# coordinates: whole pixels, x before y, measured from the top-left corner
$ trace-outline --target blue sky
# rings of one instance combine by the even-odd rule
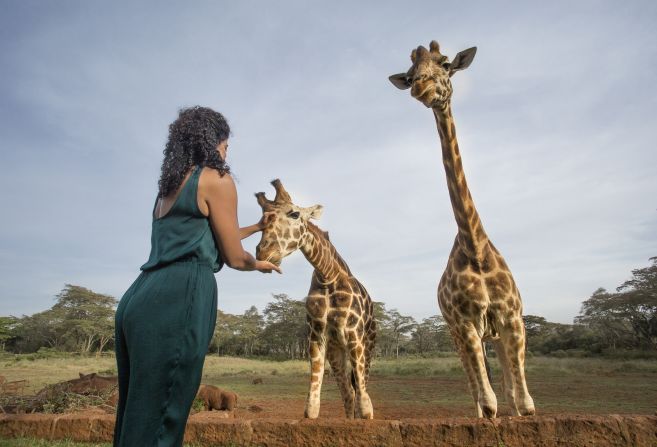
[[[133,280],[149,252],[150,217],[167,129],[180,107],[201,103],[225,113],[233,130],[229,160],[238,182],[240,223],[256,222],[260,212],[252,193],[263,190],[271,194],[269,180],[279,176],[299,206],[325,205],[321,225],[373,298],[419,319],[438,313],[436,291],[456,230],[441,163],[439,141],[431,111],[389,83],[386,76],[408,69],[410,49],[436,38],[448,56],[474,45],[479,49],[471,68],[454,76],[453,110],[467,178],[486,231],[509,262],[523,297],[526,313],[542,315],[553,321],[571,322],[582,302],[598,287],[614,288],[657,253],[656,113],[657,109],[657,3],[649,1],[515,2],[357,2],[170,2],[7,1],[0,3],[0,316],[29,314],[49,308],[66,282],[120,297]],[[218,275],[220,309],[239,314],[253,304],[261,308],[277,292],[301,299],[307,291],[312,269],[299,252],[283,261],[284,276],[223,270]],[[252,251],[259,238],[253,237],[244,244]]]

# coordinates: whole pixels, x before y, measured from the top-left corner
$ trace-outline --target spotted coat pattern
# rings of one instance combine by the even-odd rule
[[[273,219],[264,230],[256,251],[257,259],[270,261],[279,264],[284,257],[299,249],[314,268],[306,303],[311,374],[310,383],[304,414],[305,418],[315,418],[319,416],[321,390],[326,359],[328,360],[339,387],[347,418],[373,419],[373,408],[367,389],[370,366],[374,350],[376,331],[372,300],[364,287],[354,276],[325,233],[308,219],[317,217],[321,207],[302,208],[294,205],[278,179],[273,184],[277,192],[275,201],[268,201],[262,192],[256,195],[263,211],[273,213]]]
[[[468,68],[477,49],[472,48],[459,53],[451,63],[440,51],[438,43],[432,40],[429,50],[421,46],[411,53],[412,66],[407,72],[391,76],[390,80],[400,89],[411,88],[411,95],[433,110],[441,143],[443,161],[449,194],[458,229],[446,268],[438,285],[438,303],[459,352],[468,380],[478,417],[496,417],[497,401],[486,372],[487,366],[483,342],[490,341],[495,349],[503,370],[503,389],[508,404],[515,415],[530,415],[535,413],[535,407],[526,385],[524,365],[525,355],[525,330],[522,318],[522,301],[510,270],[502,256],[487,236],[467,185],[459,150],[451,107],[452,86],[450,78],[456,71]]]

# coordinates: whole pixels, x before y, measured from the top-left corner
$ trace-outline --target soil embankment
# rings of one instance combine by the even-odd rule
[[[341,419],[296,420],[274,419],[241,420],[226,412],[201,412],[190,417],[184,441],[206,444],[227,444],[237,446],[295,447],[300,446],[350,446],[357,447],[384,446],[389,447],[428,446],[498,446],[513,447],[612,446],[653,447],[657,445],[657,416],[635,415],[578,415],[519,417],[504,417],[492,420],[464,418],[352,421]],[[60,415],[29,414],[19,415],[0,415],[0,438],[32,437],[37,438],[100,442],[112,440],[114,415],[77,413]]]

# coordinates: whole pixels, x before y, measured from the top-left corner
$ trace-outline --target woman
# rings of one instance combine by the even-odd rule
[[[113,446],[132,447],[163,446],[181,446],[190,409],[200,383],[204,359],[215,327],[217,304],[217,290],[214,274],[220,270],[224,262],[234,269],[269,273],[273,270],[281,273],[278,267],[268,262],[258,261],[243,249],[241,240],[264,228],[267,216],[254,225],[239,229],[237,217],[237,197],[235,185],[225,161],[230,130],[225,118],[218,112],[200,106],[181,110],[178,119],[170,125],[168,142],[165,147],[158,194],[153,213],[150,258],[141,268],[142,272],[121,299],[115,317],[115,345],[119,384],[119,396]]]

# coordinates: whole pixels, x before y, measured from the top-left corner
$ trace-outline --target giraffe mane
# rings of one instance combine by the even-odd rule
[[[312,222],[308,221],[307,226],[308,230],[312,233],[314,237],[320,240],[325,240],[330,248],[334,253],[336,260],[342,269],[350,276],[352,275],[349,267],[330,240],[327,231],[323,231],[322,229]]]

